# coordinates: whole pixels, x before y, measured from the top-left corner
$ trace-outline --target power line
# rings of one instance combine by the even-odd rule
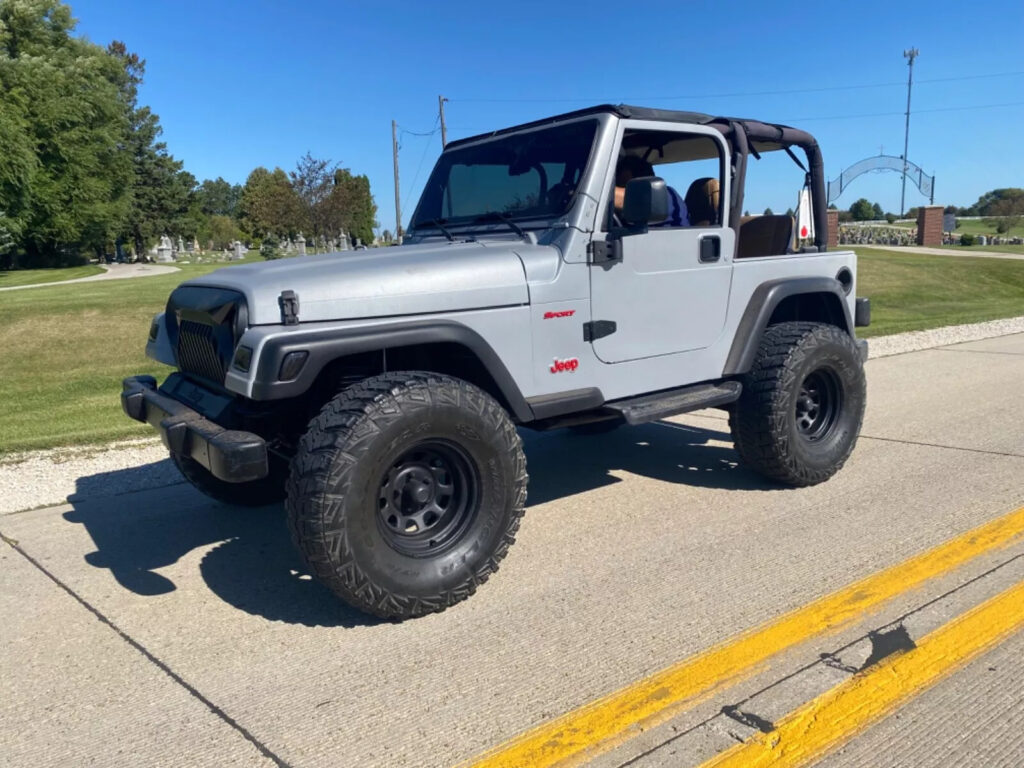
[[[419,177],[428,150],[431,142],[424,142],[424,147],[418,164],[404,202],[404,207],[408,208],[409,203]],[[427,133],[412,135],[425,136],[432,136],[438,132],[437,124],[440,120],[440,114],[435,121],[435,129]]]
[[[401,135],[410,135],[420,137],[427,137],[435,135],[439,129],[435,127],[433,130],[425,132],[419,132],[408,130],[401,127],[399,131]]]
[[[732,98],[775,95],[786,95],[903,86],[906,82],[898,81],[880,83],[824,86],[818,87],[753,91],[726,93],[682,95],[654,95],[621,97],[610,101],[632,101],[636,102],[651,101],[692,100],[720,98]],[[602,97],[542,98],[449,98],[449,102],[474,103],[602,103],[610,100],[607,95]],[[919,79],[916,83],[943,83],[1024,75],[1024,71],[1011,71],[1007,72],[967,75],[943,78]]]
[[[819,120],[857,119],[864,118],[892,116],[903,116],[905,112],[897,111],[893,112],[868,113],[849,115],[817,116],[809,116],[794,118],[785,118],[777,122],[795,123]],[[978,110],[1016,106],[1024,105],[1024,101],[994,104],[924,109],[917,109],[914,114]]]

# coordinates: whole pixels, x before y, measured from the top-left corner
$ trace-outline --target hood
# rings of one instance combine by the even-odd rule
[[[299,322],[309,322],[468,310],[530,303],[522,261],[510,247],[472,243],[431,243],[314,255],[227,267],[184,285],[226,288],[245,294],[251,326],[282,323],[278,299],[282,291],[291,290],[299,296]]]

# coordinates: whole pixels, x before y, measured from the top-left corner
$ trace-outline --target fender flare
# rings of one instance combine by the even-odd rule
[[[308,390],[326,365],[339,358],[358,353],[390,348],[436,343],[455,343],[466,347],[478,358],[495,382],[519,422],[533,421],[534,415],[518,386],[497,354],[486,340],[475,331],[463,324],[447,320],[420,320],[384,326],[357,328],[339,328],[334,332],[297,330],[272,337],[262,345],[252,386],[252,400],[271,400],[300,396]],[[277,380],[282,361],[292,351],[307,351],[310,355],[298,376],[291,381],[283,382]]]
[[[783,278],[764,282],[755,289],[739,322],[723,372],[723,376],[744,374],[751,369],[764,331],[774,311],[783,300],[794,295],[811,294],[835,294],[843,311],[844,330],[852,335],[854,327],[842,285],[835,278],[823,277],[805,277],[801,278]]]

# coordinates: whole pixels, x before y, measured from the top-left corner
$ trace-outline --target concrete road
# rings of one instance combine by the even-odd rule
[[[305,574],[290,545],[280,506],[253,511],[216,506],[184,484],[110,497],[102,493],[112,476],[81,477],[73,505],[0,515],[0,669],[0,766],[141,765],[446,766],[493,751],[486,765],[514,764],[527,731],[561,717],[589,719],[587,739],[570,757],[597,765],[678,766],[737,759],[730,749],[786,749],[783,764],[1017,766],[1024,764],[1024,683],[1014,590],[1024,579],[1024,482],[1024,334],[873,360],[868,363],[869,409],[861,440],[847,467],[829,483],[811,489],[779,490],[738,465],[721,412],[709,411],[598,437],[525,433],[531,480],[529,507],[516,543],[500,570],[472,599],[444,613],[401,624],[381,623],[347,610]],[[792,731],[809,711],[811,721],[844,725],[840,732]],[[638,691],[665,669],[684,671],[641,697]],[[545,747],[566,750],[573,734],[563,728]],[[817,715],[845,705],[849,717]],[[628,705],[616,714],[608,708],[615,696]],[[152,464],[121,472],[152,473]],[[952,640],[957,654],[940,652]]]

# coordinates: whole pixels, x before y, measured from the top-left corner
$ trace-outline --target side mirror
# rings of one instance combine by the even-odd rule
[[[663,221],[668,218],[668,195],[666,183],[662,178],[652,176],[632,179],[626,184],[621,217],[624,223],[633,226],[640,226],[655,222]]]

